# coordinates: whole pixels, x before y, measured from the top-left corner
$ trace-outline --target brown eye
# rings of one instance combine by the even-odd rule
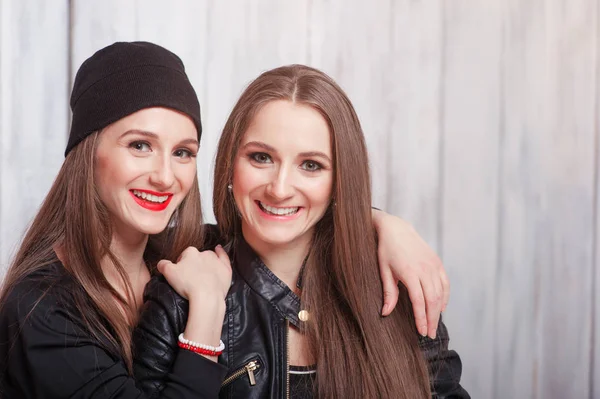
[[[131,143],[130,142],[129,147],[137,151],[143,152],[147,152],[151,151],[151,147],[150,146],[147,142],[141,141],[135,141]]]
[[[259,163],[267,163],[271,162],[271,158],[268,154],[264,153],[252,153],[251,155],[250,153],[250,158],[255,161]]]
[[[309,160],[306,161],[301,164],[302,169],[303,169],[307,171],[314,172],[318,171],[322,169],[322,166],[317,162]]]
[[[174,156],[185,159],[195,156],[192,152],[186,149],[177,149],[173,154]]]

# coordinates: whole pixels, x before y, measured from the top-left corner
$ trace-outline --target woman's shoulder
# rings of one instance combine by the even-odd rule
[[[142,310],[142,314],[152,314],[151,319],[157,319],[163,316],[174,322],[177,325],[184,326],[187,319],[187,313],[189,309],[189,304],[187,300],[179,295],[168,283],[164,276],[155,274],[147,284],[144,290]]]
[[[43,266],[30,273],[17,281],[10,289],[5,301],[0,306],[0,359],[5,348],[2,344],[19,342],[22,347],[36,346],[41,340],[47,345],[58,343],[63,346],[72,343],[79,345],[90,343],[103,349],[113,350],[110,341],[90,330],[89,320],[96,318],[98,314],[89,314],[94,310],[84,289],[64,267],[60,262]]]
[[[178,294],[169,284],[164,276],[159,274],[155,274],[150,280],[147,284],[144,290],[144,302],[150,300],[164,302],[172,302],[185,301],[185,299]]]
[[[54,308],[64,308],[74,301],[71,300],[75,287],[72,279],[64,268],[60,263],[56,262],[41,267],[21,278],[12,286],[8,288],[8,292],[5,300],[0,309],[0,314],[5,318],[21,320],[34,314],[46,314]]]

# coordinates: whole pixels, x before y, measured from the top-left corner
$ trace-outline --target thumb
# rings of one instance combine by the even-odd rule
[[[391,270],[389,267],[380,268],[383,290],[383,301],[382,316],[388,316],[392,311],[395,307],[397,303],[399,295],[398,283]]]
[[[226,252],[221,245],[217,245],[216,249],[215,247],[215,252],[220,261],[228,265],[230,265],[230,260]]]
[[[157,263],[157,270],[158,270],[160,274],[164,275],[167,268],[174,264],[170,261],[165,259],[161,260]]]

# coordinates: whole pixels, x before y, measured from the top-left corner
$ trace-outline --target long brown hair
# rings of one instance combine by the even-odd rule
[[[132,364],[131,331],[137,320],[137,306],[130,281],[122,265],[110,249],[112,234],[108,210],[100,200],[94,182],[95,155],[99,133],[94,133],[75,147],[67,156],[39,211],[28,229],[17,253],[7,272],[0,294],[0,304],[4,303],[12,287],[24,278],[48,265],[59,261],[53,249],[59,247],[63,254],[64,267],[74,279],[77,289],[73,290],[74,305],[83,317],[90,333],[102,342],[108,338],[107,350],[123,358],[130,372]],[[173,216],[168,228],[160,234],[150,236],[144,256],[149,267],[154,267],[157,260],[164,258],[174,261],[185,248],[191,245],[202,247],[202,221],[197,176],[190,191]],[[113,263],[127,295],[122,295],[108,282],[101,268],[101,260],[107,256]]]
[[[216,218],[223,235],[229,238],[240,233],[240,223],[233,197],[229,193],[225,182],[232,182],[234,161],[242,138],[253,118],[263,105],[273,100],[285,100],[310,106],[321,114],[328,123],[331,136],[334,160],[333,204],[317,224],[303,277],[302,306],[309,311],[311,317],[304,327],[311,353],[317,362],[317,396],[321,398],[429,398],[430,394],[427,368],[419,346],[410,302],[406,291],[402,290],[396,311],[384,319],[379,314],[383,293],[378,270],[375,233],[372,229],[370,180],[367,151],[361,126],[351,103],[341,88],[327,75],[315,69],[300,65],[292,65],[265,72],[249,85],[236,104],[226,124],[218,146],[214,178],[215,184],[213,202]]]

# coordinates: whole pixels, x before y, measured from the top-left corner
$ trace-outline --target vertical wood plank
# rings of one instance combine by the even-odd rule
[[[136,15],[137,1],[99,0],[71,0],[71,68],[73,79],[80,65],[90,56],[98,50],[116,41],[127,41],[138,40],[137,28],[138,20]]]
[[[401,215],[412,223],[431,245],[438,248],[439,218],[439,162],[441,41],[441,2],[390,1],[357,2],[349,8],[346,1],[318,1],[311,2],[310,15],[310,64],[330,74],[347,92],[359,115],[370,151],[374,204],[393,214]]]
[[[502,11],[500,2],[475,3],[460,0],[445,4],[444,22],[443,124],[442,145],[442,237],[441,252],[452,283],[452,293],[446,319],[453,347],[459,352],[463,361],[463,385],[474,398],[491,398],[493,390],[493,350],[498,218],[498,147],[501,127],[500,118],[501,34]]]
[[[51,185],[62,163],[68,127],[68,0],[62,0],[49,3],[30,0],[18,1],[0,0],[0,209],[0,280],[22,237],[26,227],[33,217]]]
[[[295,63],[306,63],[307,45],[307,9],[306,2],[282,2],[274,0],[255,0],[240,2],[233,0],[211,0],[207,11],[208,15],[207,39],[205,47],[206,66],[204,80],[203,112],[205,131],[202,137],[204,149],[198,166],[203,170],[210,171],[211,177],[201,185],[205,214],[212,218],[212,177],[216,146],[227,117],[245,87],[262,72],[280,66]],[[227,182],[213,182],[217,184],[227,184]]]
[[[498,280],[498,301],[495,397],[570,398],[587,398],[590,394],[592,265],[594,192],[594,110],[596,31],[596,9],[593,3],[585,0],[567,1],[560,0],[524,2],[514,0],[506,2],[508,14],[505,39],[504,102],[504,137],[502,149],[502,210],[501,253]]]

